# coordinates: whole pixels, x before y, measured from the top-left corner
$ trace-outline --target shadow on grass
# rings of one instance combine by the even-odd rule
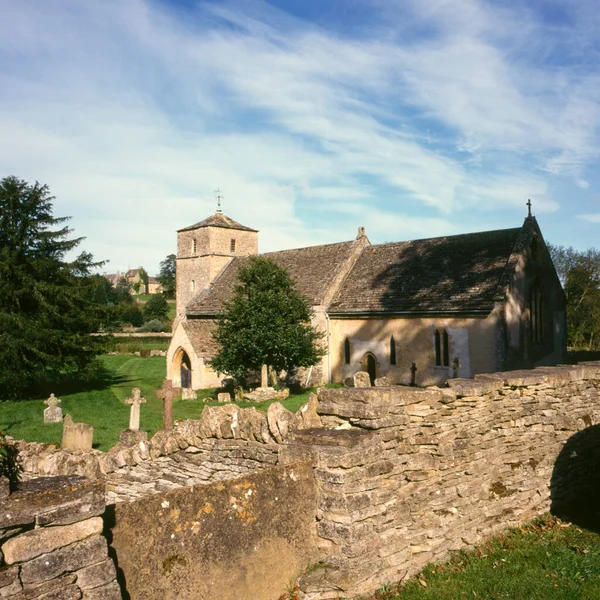
[[[74,394],[84,392],[104,390],[113,386],[128,382],[130,378],[125,374],[118,374],[113,370],[108,369],[105,365],[101,365],[90,378],[82,378],[80,375],[72,378],[67,378],[57,382],[51,381],[38,382],[30,394],[34,398],[40,398],[48,396],[51,392],[58,396]]]
[[[554,466],[551,483],[551,513],[563,519],[600,534],[600,504],[598,500],[600,496],[600,425],[594,425],[576,433],[567,441],[560,453]]]

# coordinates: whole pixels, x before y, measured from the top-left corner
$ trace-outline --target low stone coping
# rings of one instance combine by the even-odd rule
[[[70,524],[88,517],[96,516],[102,514],[105,508],[105,492],[103,483],[99,481],[93,481],[78,475],[45,477],[19,483],[16,490],[11,494],[0,509],[0,529],[18,526],[61,524]]]

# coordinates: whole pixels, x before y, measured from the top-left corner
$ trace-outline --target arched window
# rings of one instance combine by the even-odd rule
[[[195,291],[195,280],[191,280],[190,283],[190,291],[193,292]]]
[[[390,365],[396,365],[396,345],[395,341],[394,336],[390,336],[390,344],[389,361]]]
[[[541,287],[538,281],[535,281],[531,289],[530,298],[530,338],[532,342],[537,343],[543,342],[544,336],[544,301]]]
[[[345,364],[350,364],[350,343],[348,338],[346,337],[344,341],[344,360]]]
[[[435,362],[436,366],[441,366],[448,367],[450,363],[449,360],[449,339],[447,331],[445,329],[441,330],[436,329],[435,334]]]

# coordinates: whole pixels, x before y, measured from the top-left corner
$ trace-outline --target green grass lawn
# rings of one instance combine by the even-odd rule
[[[120,432],[128,427],[130,407],[123,400],[130,395],[133,387],[139,387],[148,401],[141,407],[141,427],[151,436],[162,427],[162,400],[156,398],[155,393],[165,376],[165,357],[142,358],[135,356],[102,356],[105,369],[100,378],[83,389],[69,393],[59,394],[63,415],[70,414],[76,422],[85,422],[94,426],[94,447],[107,451],[118,441]],[[29,400],[0,402],[0,430],[18,439],[49,443],[60,443],[62,436],[62,424],[43,424],[44,398]],[[217,401],[207,402],[203,399],[213,393],[213,389],[198,391],[198,399],[185,401],[176,398],[173,402],[174,419],[199,419],[205,405],[218,405]],[[282,404],[294,412],[308,399],[310,390],[291,396]],[[239,407],[253,407],[265,411],[272,402],[253,403],[240,401]]]
[[[370,600],[454,600],[479,598],[489,600],[503,599],[522,600],[600,600],[600,537],[598,528],[586,529],[547,515],[519,529],[515,529],[484,544],[474,551],[457,553],[447,564],[428,566],[420,575],[409,582],[402,589],[398,586],[388,586],[374,595]]]

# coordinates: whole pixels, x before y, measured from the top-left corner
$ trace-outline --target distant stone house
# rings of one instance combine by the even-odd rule
[[[110,281],[113,287],[116,287],[119,281],[123,279],[131,286],[131,293],[138,293],[153,294],[162,292],[162,286],[155,277],[147,277],[147,281],[145,284],[143,274],[145,271],[143,267],[140,267],[136,269],[128,269],[125,273],[108,274],[104,273],[104,277]]]
[[[287,269],[299,290],[313,309],[313,325],[323,332],[327,352],[319,364],[305,374],[311,384],[340,381],[360,370],[368,371],[372,379],[384,376],[393,384],[410,384],[413,372],[417,385],[441,384],[452,377],[556,363],[563,360],[566,344],[565,297],[535,217],[528,216],[519,228],[410,241],[372,245],[361,227],[355,240],[263,254]],[[178,231],[177,268],[177,318],[167,358],[167,376],[177,384],[197,389],[219,385],[222,376],[214,372],[207,363],[217,350],[212,337],[216,318],[236,285],[238,269],[248,256],[258,253],[258,231],[237,223],[219,211],[207,219]]]

